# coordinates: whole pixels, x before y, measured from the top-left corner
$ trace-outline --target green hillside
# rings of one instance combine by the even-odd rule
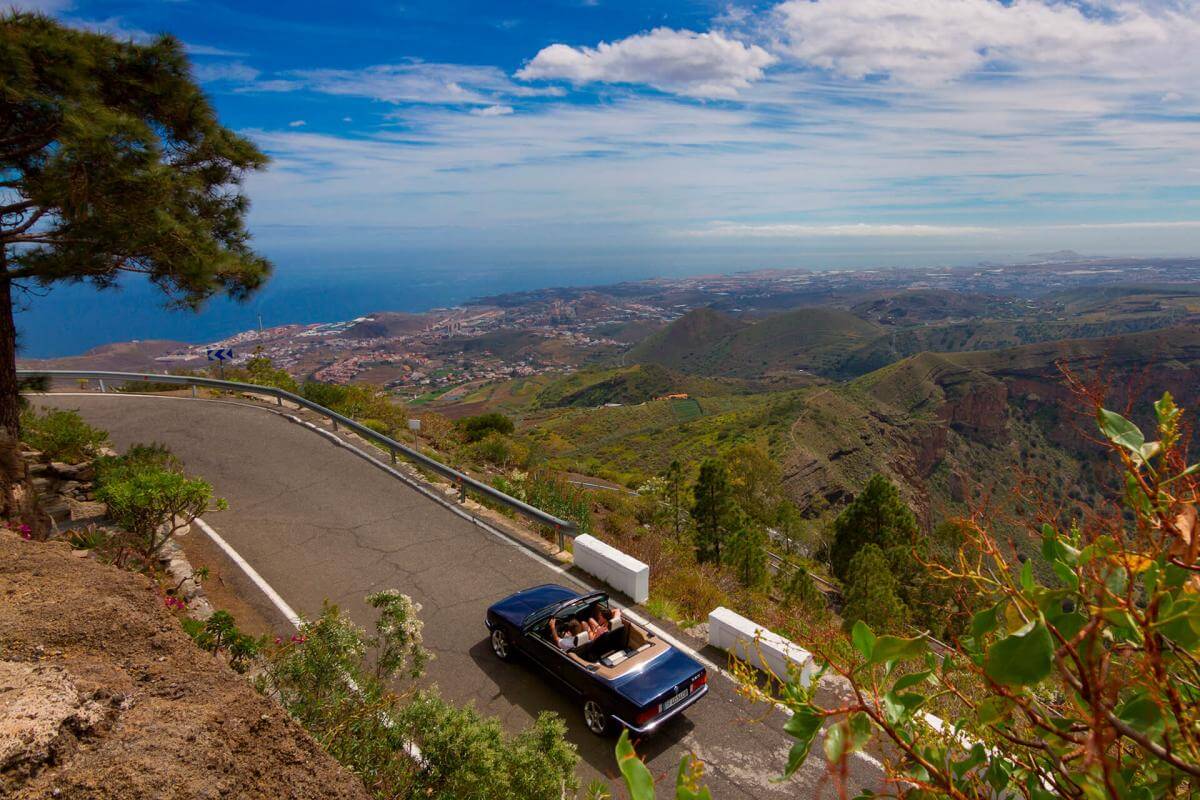
[[[705,374],[717,374],[708,368],[710,359],[709,353],[729,338],[745,328],[747,324],[729,315],[707,308],[700,308],[691,311],[673,322],[664,329],[648,337],[627,353],[625,362],[651,363],[686,372],[695,372]]]
[[[963,511],[987,492],[1001,505],[1013,502],[1017,485],[1030,476],[1057,501],[1084,503],[1097,496],[1095,450],[1076,431],[1094,424],[1088,419],[1072,417],[1074,404],[1059,372],[1060,363],[1085,376],[1112,373],[1112,402],[1118,408],[1131,399],[1144,405],[1146,392],[1168,390],[1190,407],[1200,395],[1200,327],[1186,327],[1098,339],[1052,342],[984,352],[918,354],[849,382],[796,389],[710,397],[694,393],[704,414],[693,419],[667,400],[617,408],[549,409],[527,418],[525,435],[537,440],[553,466],[633,481],[653,475],[675,459],[692,464],[746,441],[764,445],[783,468],[785,490],[800,507],[814,513],[847,500],[877,471],[889,475],[910,494],[909,500],[928,517]]]
[[[880,327],[847,311],[831,308],[802,308],[748,322],[706,309],[688,314],[632,349],[626,360],[660,364],[695,374],[744,378],[794,377],[806,373],[825,374],[837,368],[844,353],[880,335]]]
[[[536,399],[536,404],[543,407],[559,407],[564,406],[593,407],[611,403],[636,404],[673,394],[693,394],[718,395],[732,392],[731,387],[718,381],[685,374],[656,364],[638,364],[633,366],[603,370],[582,370],[555,381],[540,391]]]

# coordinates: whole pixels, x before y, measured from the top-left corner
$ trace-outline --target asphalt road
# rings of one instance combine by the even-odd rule
[[[524,728],[541,710],[553,710],[567,720],[571,740],[579,746],[582,782],[616,775],[612,740],[599,740],[584,728],[581,710],[531,665],[499,662],[491,652],[483,622],[485,607],[506,594],[534,584],[565,581],[539,557],[470,523],[333,442],[264,408],[215,401],[97,394],[38,398],[35,402],[79,409],[90,422],[109,431],[118,450],[136,442],[159,441],[169,445],[192,473],[206,477],[229,503],[229,510],[205,518],[301,615],[317,616],[325,600],[337,604],[368,628],[375,619],[362,600],[371,591],[395,587],[421,603],[426,645],[435,655],[427,676],[449,698],[500,718],[509,730]],[[716,799],[833,796],[817,747],[793,781],[773,783],[785,762],[789,739],[782,731],[785,716],[737,697],[733,682],[719,675],[710,678],[710,695],[638,746],[650,767],[670,785],[681,756],[692,751],[706,763],[706,779]],[[245,599],[284,632],[287,622],[247,581]],[[855,760],[851,790],[879,784],[879,773],[868,761]]]

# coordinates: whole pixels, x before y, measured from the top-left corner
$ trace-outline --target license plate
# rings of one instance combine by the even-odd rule
[[[673,707],[690,695],[691,691],[689,687],[678,693],[665,701],[661,705],[661,710],[665,712],[667,710]]]

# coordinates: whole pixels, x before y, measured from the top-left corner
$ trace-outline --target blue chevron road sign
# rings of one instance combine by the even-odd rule
[[[222,362],[232,360],[234,356],[233,348],[211,348],[206,351],[208,360]]]

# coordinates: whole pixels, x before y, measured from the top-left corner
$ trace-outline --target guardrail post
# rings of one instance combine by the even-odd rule
[[[193,399],[196,399],[198,396],[197,386],[193,383],[190,388],[191,388],[191,395]]]
[[[397,453],[395,448],[389,448],[390,455],[390,459],[392,464],[397,464]]]
[[[565,550],[565,537],[564,532],[561,526],[555,524],[555,529],[557,534],[558,546],[559,551],[561,552]]]
[[[279,406],[283,406],[283,402],[282,397],[277,395],[276,397],[277,405]]]
[[[467,498],[467,487],[465,481],[461,480],[458,481],[459,495],[459,502],[465,502]]]
[[[106,389],[105,383],[103,379],[98,380],[100,392],[105,393]]]
[[[332,427],[335,432],[339,430],[338,423],[336,419],[331,418],[332,426]]]

